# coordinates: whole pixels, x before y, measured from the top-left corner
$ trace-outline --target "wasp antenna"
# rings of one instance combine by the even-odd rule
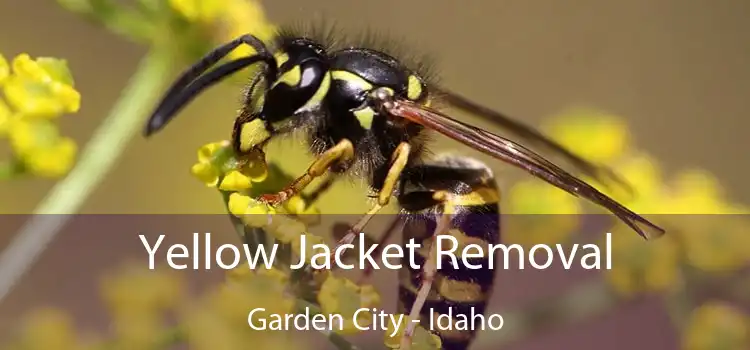
[[[239,37],[214,49],[182,73],[178,79],[172,84],[150,117],[144,130],[144,136],[147,137],[163,128],[185,104],[192,100],[199,92],[239,70],[255,62],[262,61],[266,62],[266,78],[272,80],[277,74],[276,60],[262,41],[255,36],[247,34]],[[232,51],[242,44],[248,45],[256,51],[255,55],[235,60],[225,64],[214,70],[205,77],[196,81],[205,71],[225,57]],[[192,84],[198,84],[194,88]]]
[[[148,136],[159,130],[181,110],[204,90],[210,87],[238,71],[252,64],[262,60],[263,58],[259,56],[250,56],[234,60],[224,64],[197,79],[185,88],[174,95],[159,107],[149,120],[144,131],[145,135]]]

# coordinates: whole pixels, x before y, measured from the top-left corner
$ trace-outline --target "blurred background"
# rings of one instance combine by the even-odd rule
[[[547,126],[583,154],[609,161],[611,157],[599,156],[592,148],[620,147],[635,155],[649,154],[666,181],[686,170],[699,169],[703,177],[691,183],[699,187],[716,183],[722,202],[741,207],[750,202],[750,187],[744,183],[750,174],[747,139],[750,81],[750,55],[749,24],[750,2],[738,0],[716,2],[663,0],[603,1],[506,0],[487,2],[426,1],[303,1],[260,1],[266,19],[276,25],[324,17],[334,21],[346,34],[372,29],[413,45],[415,51],[433,56],[443,85],[532,125]],[[99,184],[73,213],[98,214],[220,214],[226,211],[216,191],[201,185],[189,171],[200,145],[229,138],[244,81],[236,79],[212,89],[188,107],[169,127],[150,141],[136,134]],[[0,1],[0,52],[9,62],[20,53],[65,59],[81,95],[80,110],[57,120],[61,134],[76,140],[79,155],[120,96],[153,42],[129,38],[69,10],[88,1],[64,1],[68,9],[51,0]],[[112,249],[133,238],[124,234],[83,242],[61,235],[48,250],[58,257],[31,271],[0,305],[0,324],[5,330],[17,325],[18,317],[37,306],[53,304],[73,311],[84,324],[88,310],[98,307],[84,300],[95,296],[96,272],[85,270],[86,266],[118,265],[108,254],[90,254],[99,249]],[[524,338],[503,349],[608,348],[678,349],[682,346],[658,300],[647,299],[613,316],[602,316]],[[60,180],[22,176],[0,182],[0,214],[30,214]],[[509,307],[530,289],[551,288],[568,277],[560,271],[538,276],[511,276],[502,282],[498,308]],[[325,214],[355,214],[367,209],[366,198],[352,195],[364,191],[353,184],[338,184],[318,208]],[[268,159],[283,152],[282,168],[293,174],[303,171],[311,159],[292,141],[272,145]],[[204,35],[215,41],[189,47],[191,58],[175,56],[156,96],[187,62],[237,29],[226,29]],[[526,179],[522,173],[493,162],[503,188],[510,188],[516,179]],[[20,217],[9,216],[0,236],[0,247],[6,247],[20,226]],[[490,160],[442,138],[435,143],[435,150],[456,149],[484,160]],[[143,258],[139,245],[122,245],[133,250],[119,251],[117,256]],[[588,125],[599,116],[628,130]],[[494,349],[491,335],[481,335],[479,347]],[[63,270],[79,276],[75,285],[68,285]],[[627,154],[613,162],[615,167],[630,165]],[[492,126],[465,115],[460,117],[492,130]],[[139,117],[144,120],[152,105],[133,107],[146,110]],[[582,117],[574,112],[583,109],[596,111]],[[0,154],[11,155],[10,147],[2,146]],[[736,347],[698,347],[694,349],[732,349]],[[599,130],[601,135],[574,137]],[[663,207],[646,214],[670,212]],[[204,1],[206,8],[221,1]],[[634,328],[646,321],[649,329]],[[696,209],[692,214],[714,214]],[[746,326],[740,338],[749,338]],[[392,283],[382,276],[380,285]],[[49,282],[56,275],[62,282]]]

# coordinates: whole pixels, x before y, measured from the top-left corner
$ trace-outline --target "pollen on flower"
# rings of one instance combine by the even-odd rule
[[[439,336],[427,330],[420,325],[417,325],[412,336],[411,349],[418,350],[438,350],[442,348],[442,341]],[[384,344],[390,349],[400,349],[401,340],[406,330],[406,326],[412,323],[408,315],[398,315],[403,317],[406,321],[402,322],[396,330],[394,324],[389,324],[385,334]]]
[[[357,311],[364,308],[372,308],[380,305],[380,297],[376,290],[370,285],[359,286],[345,278],[330,275],[323,283],[318,294],[318,301],[321,307],[323,313],[331,315],[335,314],[343,316],[344,324],[335,330],[341,329],[341,333],[346,334],[357,333],[358,331],[356,324],[363,326],[369,325],[372,320],[372,314],[368,312],[358,312],[358,317],[355,324],[354,316]]]

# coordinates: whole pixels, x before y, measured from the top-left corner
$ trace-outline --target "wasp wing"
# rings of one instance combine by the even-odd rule
[[[665,231],[573,175],[567,172],[538,154],[510,140],[452,118],[436,110],[406,100],[396,99],[383,104],[383,108],[390,114],[427,127],[477,150],[518,167],[551,184],[576,196],[585,198],[607,209],[645,238],[649,239],[661,236]],[[646,225],[646,229],[642,228],[639,224]]]
[[[540,132],[508,116],[476,103],[460,95],[443,88],[437,87],[433,87],[440,97],[440,101],[474,115],[499,126],[509,131],[519,137],[530,142],[538,144],[550,151],[559,154],[585,174],[607,186],[607,178],[615,182],[632,194],[633,190],[627,182],[610,169],[592,163],[575,154],[564,146],[544,135]]]

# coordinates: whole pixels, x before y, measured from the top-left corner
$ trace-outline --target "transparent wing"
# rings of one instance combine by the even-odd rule
[[[520,168],[545,181],[576,196],[582,197],[609,210],[643,237],[647,239],[655,238],[663,235],[665,231],[573,175],[567,172],[538,154],[517,143],[492,133],[456,120],[436,110],[419,105],[407,100],[400,100],[396,99],[383,104],[383,108],[390,114],[422,125],[477,150]]]
[[[440,96],[441,101],[451,106],[472,114],[482,119],[492,123],[508,131],[528,143],[540,146],[546,152],[554,153],[564,158],[583,173],[606,186],[611,184],[610,180],[625,189],[632,195],[634,190],[626,181],[610,169],[585,160],[562,145],[532,128],[506,115],[474,102],[454,92],[438,87],[431,87],[431,90],[436,91]]]

